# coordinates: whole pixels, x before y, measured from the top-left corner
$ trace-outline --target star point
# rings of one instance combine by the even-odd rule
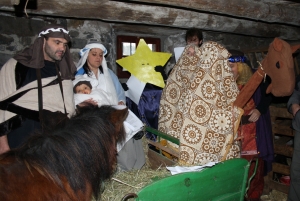
[[[125,69],[127,70],[138,79],[143,82],[148,83],[164,88],[165,84],[163,79],[161,75],[161,73],[155,71],[154,67],[160,65],[160,66],[164,66],[171,56],[171,53],[157,52],[152,52],[144,40],[145,39],[140,39],[139,43],[134,54],[124,58],[117,60],[116,62]]]

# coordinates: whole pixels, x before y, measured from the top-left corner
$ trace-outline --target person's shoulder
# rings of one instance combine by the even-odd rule
[[[107,68],[110,73],[115,73],[109,68]]]
[[[16,59],[12,58],[8,59],[4,64],[5,65],[16,65],[18,61]]]
[[[0,70],[7,68],[11,68],[12,66],[16,66],[17,62],[18,64],[17,60],[13,59],[15,58],[11,58],[5,62],[1,67],[0,65]]]
[[[110,75],[117,77],[117,76],[112,70],[108,68],[108,73],[109,71]]]
[[[85,73],[84,68],[83,70],[83,66],[82,68],[78,69],[75,75],[75,76],[80,75],[84,75]]]

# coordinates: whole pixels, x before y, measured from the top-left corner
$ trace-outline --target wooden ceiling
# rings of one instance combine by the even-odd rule
[[[0,0],[0,11],[12,13],[20,16],[20,12],[25,16],[25,11],[29,16],[52,16],[68,18],[89,19],[97,20],[130,27],[148,27],[149,31],[156,29],[162,30],[167,29],[186,29],[192,27],[197,27],[206,31],[210,31],[269,38],[278,37],[288,40],[300,40],[300,3],[296,0],[285,1],[273,0],[193,0],[143,0],[121,1],[115,0],[113,1],[103,0],[6,0]],[[26,11],[23,10],[26,4]],[[132,29],[133,32],[139,29]]]

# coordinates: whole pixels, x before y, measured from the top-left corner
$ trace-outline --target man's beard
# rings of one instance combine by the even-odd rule
[[[46,44],[45,47],[45,53],[54,61],[61,61],[64,55],[64,51],[58,51],[54,52],[49,45]],[[62,52],[61,56],[55,54],[58,52]]]

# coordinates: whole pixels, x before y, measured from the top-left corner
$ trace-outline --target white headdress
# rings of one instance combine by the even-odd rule
[[[102,66],[104,76],[105,80],[104,79],[106,86],[107,90],[112,94],[112,99],[114,100],[112,104],[118,104],[118,100],[116,90],[108,69],[105,57],[106,53],[107,55],[107,51],[106,49],[102,44],[98,43],[90,43],[92,44],[87,44],[84,48],[80,50],[79,55],[80,53],[81,58],[77,64],[76,67],[77,67],[77,71],[81,68],[82,68],[84,64],[85,64],[89,53],[91,49],[96,48],[101,49],[103,52],[103,58],[101,66]]]
[[[104,69],[106,65],[106,69],[107,68],[106,61],[104,56],[107,54],[107,50],[106,49],[102,44],[98,43],[90,43],[92,44],[88,44],[82,49],[81,49],[79,53],[81,57],[79,61],[76,66],[78,71],[83,65],[84,65],[86,61],[90,50],[94,48],[97,48],[102,50],[103,52],[103,59],[102,64],[101,64]]]

